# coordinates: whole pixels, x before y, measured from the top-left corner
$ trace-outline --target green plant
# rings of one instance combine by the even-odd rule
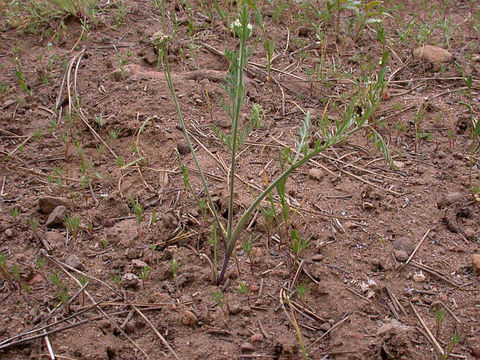
[[[440,306],[436,306],[434,312],[434,314],[436,322],[436,337],[438,338],[439,336],[441,327],[445,318],[447,314],[446,310],[440,308]]]
[[[120,288],[121,276],[120,270],[118,270],[117,273],[113,273],[110,275],[112,280],[116,285],[119,289]]]
[[[173,258],[171,263],[171,267],[174,279],[175,283],[176,282],[178,274],[179,267],[179,263],[177,259],[175,258]]]
[[[388,13],[384,11],[382,7],[383,1],[370,1],[368,2],[362,2],[354,11],[357,17],[357,21],[356,29],[354,34],[353,39],[356,42],[361,34],[365,27],[371,24],[381,24],[385,15],[388,15]]]
[[[224,106],[231,120],[231,130],[230,135],[221,137],[229,149],[231,156],[228,186],[229,192],[228,201],[227,224],[225,228],[217,215],[203,171],[191,142],[179,104],[170,73],[167,51],[171,37],[159,32],[154,35],[154,43],[159,55],[159,64],[163,66],[166,79],[184,135],[200,177],[210,207],[214,216],[216,225],[226,245],[221,270],[217,279],[218,284],[223,281],[231,256],[238,240],[252,213],[257,207],[272,191],[285,182],[292,172],[329,147],[342,142],[361,129],[367,130],[376,146],[393,166],[393,162],[383,139],[369,123],[380,102],[383,97],[386,84],[385,78],[386,70],[385,66],[388,55],[387,51],[382,54],[381,69],[376,81],[366,80],[367,88],[359,90],[357,97],[352,95],[352,101],[347,105],[341,120],[338,120],[331,124],[328,120],[320,123],[319,136],[317,140],[310,143],[310,114],[307,113],[299,131],[299,137],[296,142],[296,152],[289,150],[283,151],[287,156],[284,168],[280,175],[262,191],[240,217],[235,226],[233,222],[234,216],[233,210],[237,159],[238,150],[249,131],[247,127],[253,122],[248,122],[245,128],[239,130],[239,120],[242,106],[245,100],[244,69],[253,49],[246,44],[254,29],[250,23],[250,13],[245,5],[240,9],[239,17],[232,25],[232,29],[238,38],[240,43],[238,52],[226,50],[225,54],[231,63],[225,88],[231,102],[229,107]],[[359,114],[356,109],[359,105],[364,111]],[[257,107],[256,113],[260,112]],[[257,116],[254,111],[253,117]]]
[[[11,278],[9,272],[6,261],[6,256],[2,253],[0,253],[0,274],[9,285],[10,285],[11,289],[16,289],[16,287]]]
[[[151,271],[150,267],[146,266],[143,266],[140,273],[140,276],[139,276],[142,281],[143,286],[145,286],[145,281],[147,281],[149,277],[150,271]],[[174,277],[176,277],[175,275],[174,273]],[[173,266],[173,261],[172,264]]]
[[[108,246],[108,240],[105,238],[104,237],[101,241],[101,244],[104,249],[106,249]]]
[[[16,74],[20,86],[25,93],[30,96],[32,92],[30,88],[26,82],[24,78],[23,67],[21,61],[18,56],[18,53],[14,58],[14,62],[16,66],[15,74]]]
[[[298,234],[297,234],[296,230],[292,230],[291,232],[292,246],[291,244],[292,251],[294,255],[294,264],[295,266],[297,260],[304,252],[308,247],[309,246],[311,237],[304,239]]]
[[[220,291],[212,293],[213,299],[216,304],[221,308],[224,313],[227,313],[229,310],[228,298],[226,294],[224,292]]]
[[[143,206],[142,208],[141,204],[137,203],[133,197],[130,197],[130,204],[135,216],[137,224],[137,229],[139,237],[140,236],[142,236],[141,221],[142,223]]]
[[[340,39],[339,38],[340,28],[340,23],[341,13],[346,10],[350,10],[355,12],[358,11],[358,7],[361,5],[361,1],[351,0],[327,0],[326,2],[328,14],[333,14],[333,18],[335,18],[335,32],[336,40]]]
[[[74,238],[75,241],[79,240],[78,239],[79,232],[80,226],[80,218],[75,216],[73,217],[66,216],[64,221],[64,225]]]
[[[473,97],[472,93],[473,79],[471,74],[466,75],[465,73],[459,64],[457,65],[461,71],[463,80],[466,86],[467,102],[461,102],[459,103],[467,108],[468,114],[470,122],[471,130],[471,142],[469,156],[468,175],[469,179],[469,183],[472,193],[473,198],[475,202],[480,202],[480,183],[476,184],[473,184],[473,176],[472,172],[475,162],[474,156],[479,153],[480,145],[480,141],[479,137],[480,133],[480,121],[477,119],[475,119],[475,114],[473,106]]]
[[[82,306],[86,305],[85,304],[85,290],[89,282],[89,278],[86,276],[81,276],[79,279],[79,281],[83,289],[82,292]]]
[[[126,71],[125,66],[128,62],[128,61],[131,56],[132,55],[130,51],[128,51],[125,56],[120,53],[117,54],[118,60],[120,67],[121,75],[122,79],[125,79],[126,77]]]
[[[252,238],[250,237],[245,240],[245,241],[242,245],[242,249],[246,252],[249,259],[250,265],[250,269],[253,276],[254,274],[254,260],[252,255],[253,245]]]
[[[10,209],[10,213],[11,215],[15,222],[17,218],[20,213],[20,208],[16,206]]]
[[[460,342],[460,336],[456,333],[454,333],[454,334],[447,344],[447,346],[445,350],[444,349],[444,354],[440,354],[441,359],[444,360],[448,360],[453,351],[454,347]]]

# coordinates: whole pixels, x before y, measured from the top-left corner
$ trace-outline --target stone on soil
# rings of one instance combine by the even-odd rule
[[[63,224],[65,215],[66,207],[62,205],[60,205],[55,208],[50,214],[46,222],[46,226],[49,227],[55,227],[59,226]]]
[[[394,255],[396,260],[400,262],[405,262],[408,258],[408,254],[403,250],[395,250]]]
[[[62,205],[65,206],[67,205],[67,200],[66,198],[58,197],[44,196],[46,197],[39,198],[38,203],[40,211],[45,214],[49,214],[57,207]]]
[[[139,279],[135,274],[131,273],[125,273],[122,277],[120,283],[121,286],[126,289],[131,288],[131,289],[135,289],[138,287],[139,283]]]
[[[311,168],[309,171],[309,176],[312,178],[320,181],[322,179],[323,175],[323,173],[321,169],[315,168]]]
[[[52,248],[57,248],[61,247],[64,243],[65,239],[63,235],[62,235],[57,232],[53,231],[50,231],[45,234],[45,239]]]
[[[254,348],[253,344],[249,343],[250,342],[246,342],[241,345],[241,351],[244,352],[253,352],[254,350]]]
[[[477,275],[480,275],[480,254],[473,254],[472,257],[472,263],[474,271]]]
[[[187,310],[183,313],[181,321],[185,325],[194,327],[193,326],[197,323],[198,319],[197,316],[192,312],[188,310]]]
[[[253,343],[259,342],[263,341],[263,335],[260,333],[255,333],[257,334],[253,334],[250,338],[250,341]]]
[[[66,264],[76,269],[80,269],[82,268],[82,264],[81,261],[77,255],[73,254],[69,256],[65,261]]]

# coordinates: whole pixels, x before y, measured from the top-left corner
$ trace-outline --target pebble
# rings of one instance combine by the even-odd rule
[[[57,197],[46,196],[38,199],[38,204],[41,212],[45,214],[49,214],[57,207],[62,205],[65,206],[67,205],[67,198]]]
[[[241,351],[244,352],[253,352],[255,348],[254,349],[254,345],[248,342],[246,342],[241,345]]]
[[[136,324],[134,320],[129,320],[125,326],[125,332],[128,333],[132,333],[134,332],[136,328]]]
[[[324,258],[323,254],[315,254],[312,258],[311,260],[314,261],[322,261]]]
[[[330,323],[326,322],[322,324],[319,327],[319,329],[326,332],[330,330],[332,326]]]
[[[453,55],[448,51],[442,48],[434,46],[429,45],[425,45],[415,49],[412,54],[414,60],[420,60],[438,67],[438,65],[442,64],[447,63],[453,59]]]
[[[66,264],[76,269],[81,269],[82,267],[82,263],[78,256],[74,254],[71,255],[66,258],[65,262]]]
[[[30,279],[29,284],[32,285],[33,285],[41,283],[44,281],[44,277],[40,274],[36,274]]]
[[[417,273],[415,273],[412,277],[415,282],[419,283],[425,281],[425,275],[421,272]]]
[[[466,227],[468,228],[465,228],[465,237],[470,240],[473,240],[475,237],[476,233],[474,229],[470,227]]]
[[[133,261],[132,259],[132,264],[135,268],[139,268],[141,269],[145,267],[148,267],[147,263],[144,262],[144,261],[136,259],[134,259]]]
[[[395,161],[393,162],[395,166],[399,169],[401,169],[405,167],[405,163],[400,161]]]
[[[66,207],[62,205],[60,205],[55,208],[50,214],[46,222],[46,226],[49,227],[55,227],[63,224],[64,220],[65,210],[66,212]]]
[[[131,273],[125,273],[122,277],[120,283],[121,286],[126,289],[131,288],[131,289],[135,289],[138,287],[139,283],[140,282],[138,277],[135,274]]]
[[[182,320],[182,324],[193,327],[197,322],[198,320],[197,316],[192,312],[188,310],[187,310],[183,313],[182,317],[181,322]]]
[[[262,342],[264,337],[263,336],[261,333],[257,333],[253,334],[250,338],[251,343]]]
[[[230,314],[233,315],[239,314],[241,311],[242,310],[238,304],[234,304],[230,306],[229,311]]]
[[[473,254],[472,257],[472,263],[474,272],[478,275],[480,275],[480,254]]]
[[[404,262],[408,259],[408,255],[406,251],[402,250],[395,250],[394,255],[396,260],[400,262]]]
[[[49,243],[52,248],[57,248],[61,247],[64,243],[65,241],[65,237],[57,232],[53,231],[50,231],[45,234],[45,240]]]
[[[9,229],[6,229],[4,233],[7,238],[9,238],[13,237],[13,230],[11,228],[7,228]]]
[[[321,169],[315,168],[311,168],[309,171],[309,176],[314,179],[320,181],[323,177],[324,174],[323,173]]]
[[[177,145],[177,149],[180,154],[181,155],[185,155],[189,153],[190,151],[190,150],[187,144],[183,142],[178,142]]]
[[[437,203],[437,207],[440,208],[440,209],[453,204],[462,202],[463,200],[463,196],[461,193],[457,192],[450,192],[443,196],[439,199]]]

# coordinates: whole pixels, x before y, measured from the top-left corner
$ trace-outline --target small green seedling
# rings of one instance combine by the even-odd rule
[[[64,221],[64,225],[74,238],[75,242],[76,241],[78,240],[79,231],[80,227],[80,218],[75,216],[73,217],[66,216]]]
[[[248,256],[250,264],[250,269],[253,276],[254,274],[254,261],[252,252],[253,248],[253,244],[252,239],[250,236],[249,238],[245,240],[246,241],[242,244],[242,248]]]
[[[307,248],[309,246],[311,237],[304,239],[294,230],[291,231],[292,245],[292,251],[294,255],[294,264],[295,266],[297,260],[303,253]]]
[[[225,314],[227,314],[229,311],[229,306],[227,294],[221,291],[219,291],[213,293],[213,299],[216,304],[220,307]]]
[[[141,237],[142,235],[141,223],[142,221],[143,208],[140,204],[135,201],[133,197],[130,197],[130,202],[131,206],[136,218],[138,235]]]
[[[20,213],[20,208],[16,207],[12,207],[14,208],[11,208],[10,213],[12,217],[14,220],[15,221],[16,221],[18,216]]]
[[[140,273],[140,277],[142,281],[142,285],[145,286],[145,281],[147,281],[149,277],[150,271],[151,271],[150,267],[146,266],[143,266]]]
[[[177,259],[175,258],[174,257],[171,263],[171,267],[174,279],[175,283],[176,282],[178,274],[179,267],[179,263]]]

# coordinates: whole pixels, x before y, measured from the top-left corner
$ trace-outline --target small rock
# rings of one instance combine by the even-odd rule
[[[473,254],[472,257],[472,263],[474,271],[477,275],[480,275],[480,254]]]
[[[453,59],[453,55],[445,49],[439,47],[428,45],[424,45],[424,46],[417,48],[413,51],[412,56],[414,60],[419,60],[432,65],[434,69],[438,69],[439,65],[444,64],[449,62]]]
[[[190,150],[187,144],[183,142],[178,142],[177,144],[177,148],[178,152],[182,155],[187,155],[190,151]]]
[[[456,192],[449,192],[449,193],[439,199],[437,203],[437,207],[440,209],[449,206],[453,204],[462,202],[464,199],[462,193]]]
[[[30,279],[29,284],[32,285],[39,284],[43,282],[44,281],[44,277],[40,274],[36,274]]]
[[[126,289],[131,288],[131,289],[135,289],[138,287],[139,283],[140,282],[138,277],[135,274],[131,273],[125,273],[122,277],[120,283],[121,286]]]
[[[243,306],[241,309],[241,311],[242,313],[247,315],[251,314],[252,310],[250,306]]]
[[[254,334],[250,337],[250,341],[253,343],[259,342],[263,341],[263,337],[264,338],[262,334],[260,333],[256,333]]]
[[[405,163],[400,161],[395,161],[393,162],[396,168],[397,167],[399,169],[401,169],[405,167]]]
[[[111,330],[112,326],[111,322],[105,319],[106,320],[100,320],[97,325],[102,330],[107,331]]]
[[[239,314],[241,311],[242,310],[238,304],[234,304],[229,307],[229,314],[234,315]]]
[[[197,316],[192,312],[188,310],[187,310],[183,313],[182,317],[181,322],[182,320],[182,324],[193,327],[197,322],[198,320]]]
[[[67,198],[46,196],[47,197],[43,197],[38,200],[38,204],[41,212],[45,214],[49,214],[57,207],[62,205],[65,206],[67,205]]]
[[[66,211],[66,207],[62,205],[55,207],[55,209],[50,213],[46,222],[46,226],[49,227],[56,227],[62,225],[64,221],[65,211]]]
[[[48,231],[50,232],[46,232],[45,236],[45,240],[49,243],[51,247],[55,249],[60,247],[64,244],[65,240],[65,237],[57,232],[53,231]]]
[[[425,281],[425,275],[421,272],[417,273],[415,273],[412,277],[415,282],[419,283]]]
[[[82,263],[78,256],[74,254],[71,255],[66,258],[65,262],[66,264],[76,269],[81,269],[82,267]]]
[[[408,254],[403,250],[395,250],[394,255],[396,260],[400,262],[405,262],[408,258]]]
[[[134,332],[136,328],[136,324],[134,320],[129,320],[125,326],[125,332],[128,334],[130,334]]]
[[[322,179],[324,174],[322,170],[317,168],[311,168],[309,171],[309,176],[312,178],[320,181]]]
[[[241,351],[244,352],[253,352],[255,348],[254,349],[254,345],[248,342],[246,342],[241,345]]]
[[[465,228],[465,237],[470,240],[473,240],[475,237],[476,233],[474,229],[470,227],[466,227],[468,228]]]
[[[322,324],[319,327],[319,329],[326,332],[330,330],[332,326],[332,325],[327,322]]]
[[[7,228],[9,229],[6,229],[4,233],[7,238],[9,238],[13,237],[14,234],[12,229],[11,228]]]
[[[144,261],[136,259],[135,259],[131,261],[133,266],[136,268],[140,268],[141,269],[145,267],[148,267],[147,263],[144,262]]]
[[[311,260],[314,261],[322,261],[324,257],[323,254],[315,254],[312,258]]]
[[[259,285],[253,284],[251,285],[250,286],[250,290],[251,292],[255,292],[259,291]]]

